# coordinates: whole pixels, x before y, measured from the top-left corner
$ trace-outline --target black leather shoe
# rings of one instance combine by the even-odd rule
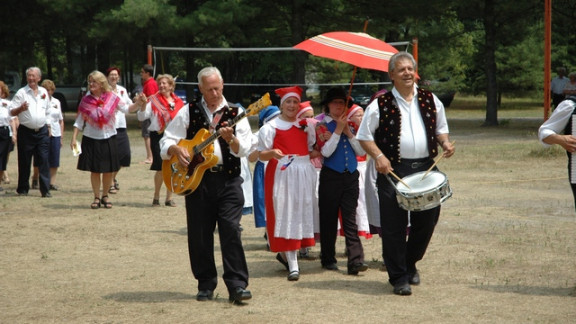
[[[350,266],[348,266],[348,274],[351,275],[356,275],[360,272],[363,272],[367,270],[368,269],[368,265],[362,262],[361,263],[357,263]]]
[[[327,270],[336,271],[340,270],[339,269],[336,263],[332,263],[328,264],[322,265],[322,269],[323,268]]]
[[[47,193],[42,194],[42,197],[47,198],[51,198],[52,196],[50,192],[45,192]]]
[[[232,302],[240,303],[245,300],[248,300],[252,298],[252,295],[250,291],[240,287],[237,287],[234,291],[230,292],[229,301]]]
[[[197,294],[196,298],[198,302],[199,301],[205,301],[212,300],[213,298],[213,291],[209,290],[200,290]]]
[[[420,279],[418,271],[416,271],[413,275],[412,273],[409,279],[409,284],[412,285],[419,285],[420,283]]]
[[[289,270],[289,266],[287,262],[283,259],[281,254],[279,253],[277,253],[276,258],[286,269],[288,272]]]
[[[299,271],[292,271],[288,276],[288,278],[287,276],[288,281],[298,281],[299,279]]]
[[[412,294],[410,284],[405,282],[406,283],[402,283],[394,285],[394,289],[393,290],[394,294],[398,295],[407,296]]]

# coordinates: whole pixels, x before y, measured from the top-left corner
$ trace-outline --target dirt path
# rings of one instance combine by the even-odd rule
[[[228,304],[226,290],[221,279],[215,301],[202,303],[195,301],[196,283],[189,269],[183,197],[176,197],[177,207],[152,208],[153,176],[147,165],[137,163],[145,157],[138,129],[130,130],[133,152],[133,165],[119,172],[120,192],[112,197],[113,209],[90,210],[91,197],[88,174],[77,170],[70,149],[64,148],[58,177],[61,190],[53,193],[53,198],[43,200],[37,191],[27,197],[16,197],[16,155],[12,156],[9,167],[12,182],[0,194],[0,323],[270,323],[414,322],[419,323],[569,323],[576,317],[576,215],[566,176],[566,158],[562,153],[544,154],[536,140],[536,123],[529,121],[514,121],[497,129],[479,127],[476,122],[451,121],[452,139],[457,140],[457,153],[453,158],[442,161],[439,166],[449,177],[455,195],[445,203],[439,224],[424,260],[418,264],[422,280],[410,297],[395,296],[381,267],[382,257],[379,237],[364,241],[366,258],[371,268],[357,277],[345,275],[345,256],[338,255],[341,272],[322,271],[318,260],[301,261],[301,280],[289,283],[283,268],[266,249],[263,230],[254,228],[252,215],[245,216],[243,237],[250,274],[250,289],[255,297],[243,307]],[[217,265],[222,273],[219,244],[216,248]],[[338,239],[338,251],[344,251],[343,240]],[[317,256],[318,246],[311,251]]]

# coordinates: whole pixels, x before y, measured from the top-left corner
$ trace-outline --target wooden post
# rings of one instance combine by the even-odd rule
[[[152,65],[152,47],[153,46],[149,45],[147,47],[147,63],[151,65]]]

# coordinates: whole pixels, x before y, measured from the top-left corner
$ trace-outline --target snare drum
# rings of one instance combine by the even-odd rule
[[[396,184],[397,200],[401,208],[410,211],[421,211],[431,209],[437,207],[453,195],[447,178],[444,173],[437,171],[430,171],[423,180],[422,178],[426,172],[422,171],[402,178],[402,181],[407,184],[410,188],[406,187],[401,181]]]

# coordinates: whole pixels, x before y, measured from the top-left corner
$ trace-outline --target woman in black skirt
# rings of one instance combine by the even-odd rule
[[[102,205],[106,208],[112,208],[112,204],[108,198],[108,191],[112,183],[113,173],[118,171],[120,167],[116,139],[115,114],[118,109],[124,109],[126,104],[117,95],[113,93],[105,75],[98,71],[94,71],[88,75],[88,84],[90,93],[83,97],[78,108],[78,115],[74,124],[74,129],[70,147],[75,151],[79,131],[83,132],[81,147],[81,153],[78,160],[77,169],[91,172],[91,184],[94,196],[91,208],[96,209]],[[102,188],[102,196],[100,196],[100,188]]]
[[[8,162],[8,156],[16,140],[16,136],[15,129],[16,131],[15,119],[17,118],[11,116],[9,107],[10,101],[6,99],[9,95],[9,88],[4,82],[0,81],[0,179],[2,179]],[[0,191],[3,191],[2,187],[0,187]]]
[[[174,94],[175,84],[174,78],[168,74],[162,74],[157,76],[156,80],[159,87],[159,92],[149,97],[147,105],[141,107],[137,114],[139,122],[150,118],[151,123],[148,129],[150,131],[151,147],[153,158],[150,170],[156,171],[154,178],[155,189],[152,206],[156,207],[160,206],[159,199],[161,186],[163,182],[162,173],[162,159],[160,155],[160,147],[159,142],[163,135],[163,131],[184,104],[182,100]],[[172,192],[167,188],[166,195],[165,205],[172,207],[176,206],[172,198]]]
[[[126,89],[118,84],[120,80],[120,69],[117,67],[110,67],[106,72],[107,79],[111,87],[111,91],[115,93],[125,104],[124,109],[117,110],[115,116],[115,127],[117,132],[116,139],[118,147],[120,167],[129,167],[131,163],[131,152],[129,138],[127,132],[127,124],[125,115],[130,112],[134,112],[138,109],[138,105],[131,100]],[[109,194],[116,194],[119,189],[119,185],[117,179],[117,172],[113,172],[113,182],[109,190]],[[137,101],[143,100],[143,105],[145,102],[145,96],[141,94],[134,99]],[[139,97],[144,96],[143,99]]]

